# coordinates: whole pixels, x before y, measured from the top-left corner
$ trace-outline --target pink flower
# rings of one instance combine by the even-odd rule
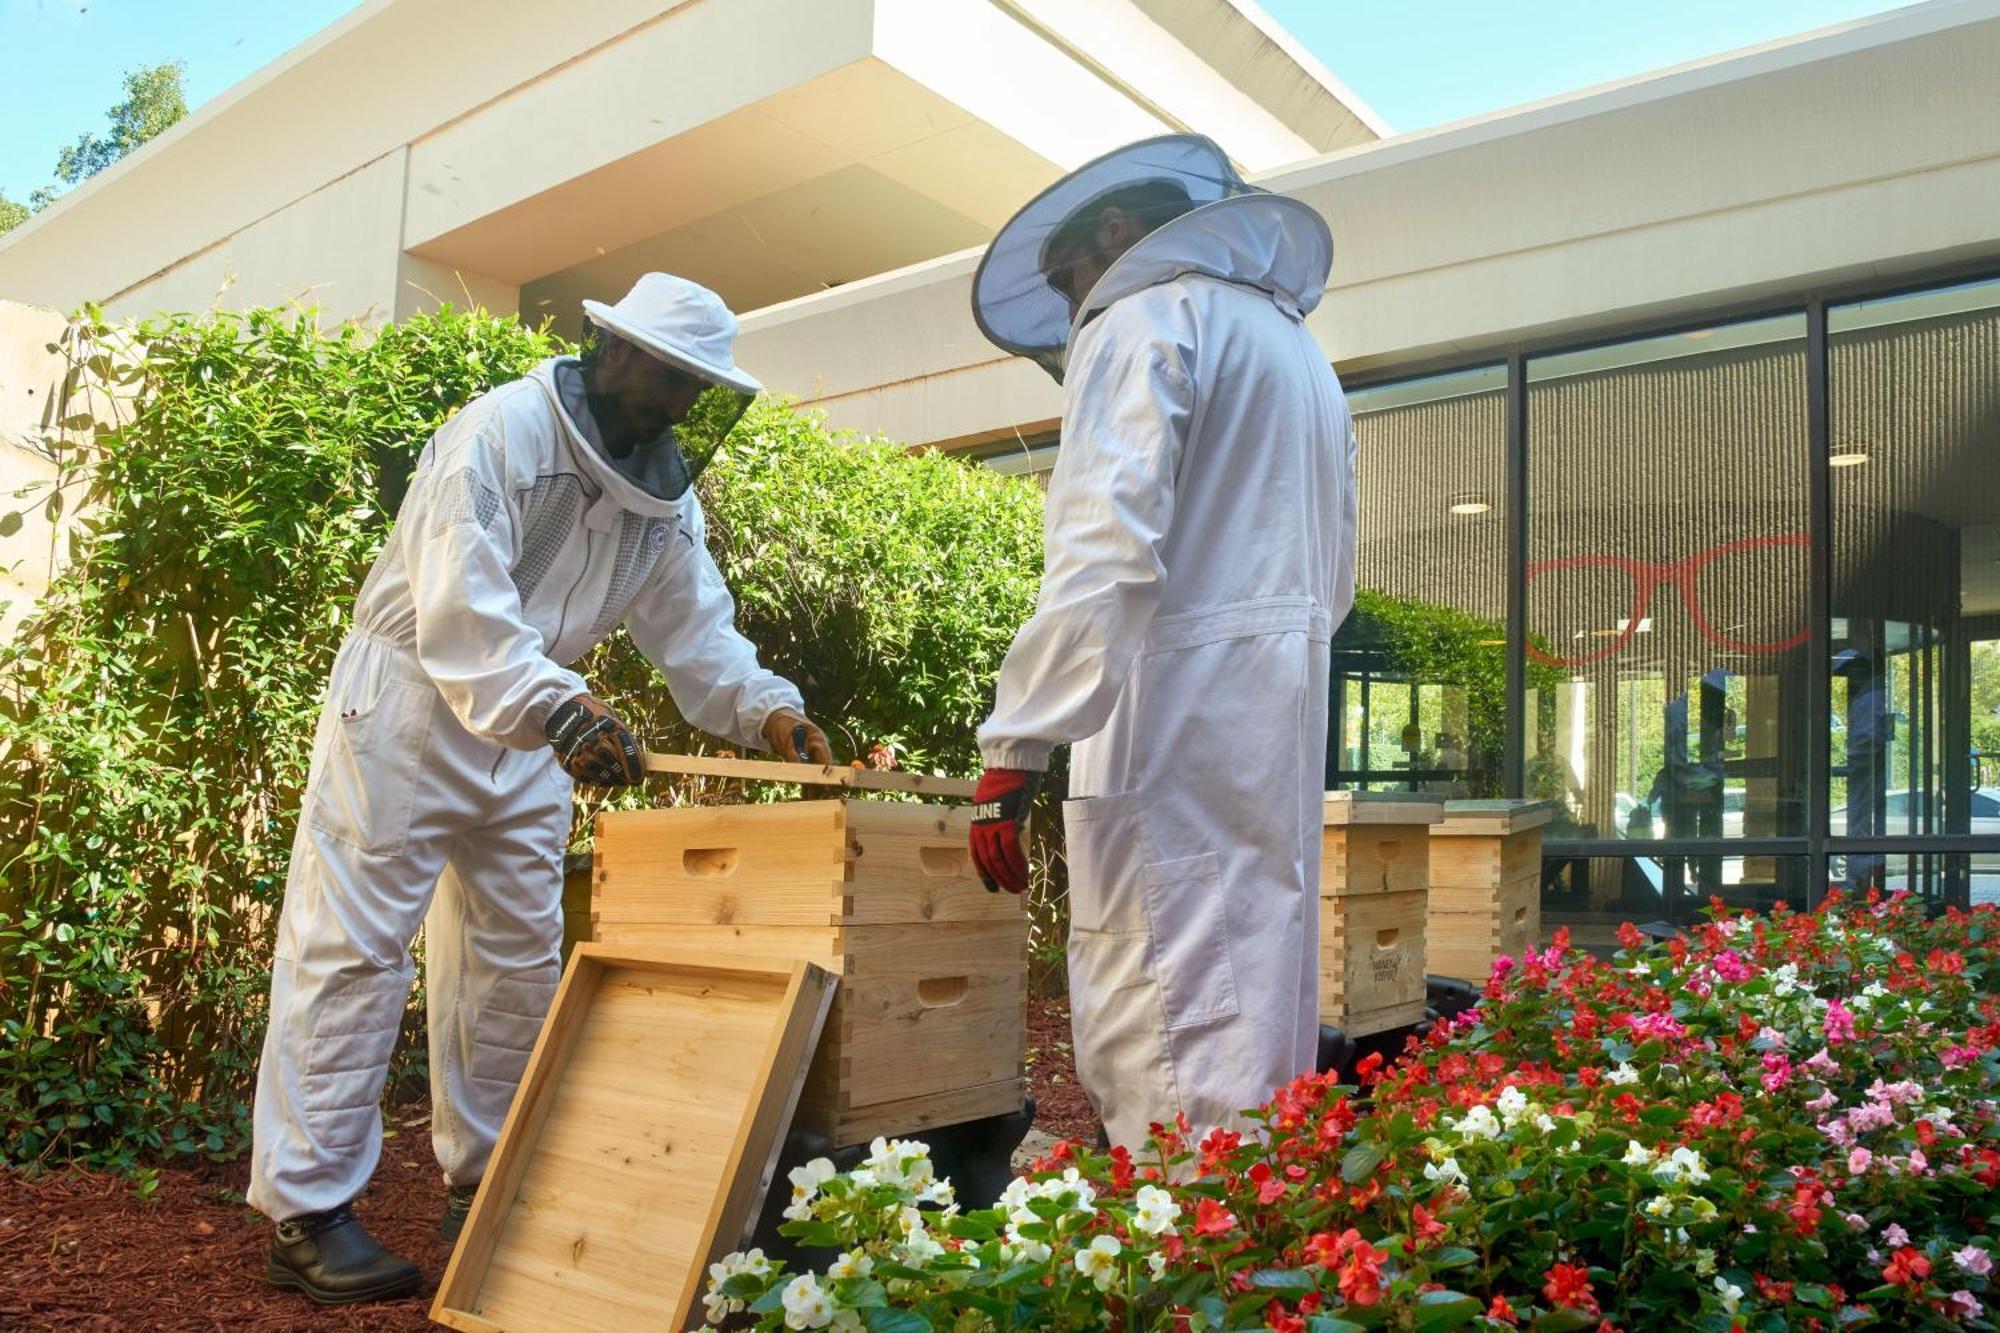
[[[1823,1079],[1838,1072],[1840,1066],[1827,1049],[1823,1048],[1803,1063],[1802,1067]]]
[[[1921,1149],[1914,1149],[1909,1155],[1907,1162],[1907,1169],[1911,1174],[1920,1176],[1928,1174],[1930,1169],[1927,1157]]]
[[[1766,1025],[1757,1034],[1757,1040],[1778,1048],[1783,1048],[1789,1043],[1785,1034],[1776,1029]]]
[[[1761,1081],[1765,1091],[1774,1092],[1786,1086],[1793,1079],[1793,1071],[1788,1057],[1781,1051],[1767,1051],[1762,1058],[1764,1072]]]
[[[1968,1066],[1977,1061],[1979,1054],[1976,1048],[1968,1046],[1946,1047],[1942,1054],[1942,1062],[1947,1069],[1955,1069]]]
[[[1516,965],[1516,960],[1511,956],[1504,955],[1495,959],[1492,965],[1491,978],[1497,979],[1506,977],[1513,971]]]
[[[1755,976],[1755,970],[1738,954],[1733,950],[1725,950],[1714,958],[1711,965],[1715,973],[1724,980],[1737,983],[1748,981]]]
[[[1893,1249],[1899,1250],[1908,1246],[1910,1242],[1907,1232],[1898,1224],[1892,1223],[1883,1230],[1882,1235],[1884,1242]]]
[[[1951,1257],[1956,1265],[1964,1271],[1974,1276],[1985,1277],[1992,1272],[1994,1265],[1990,1254],[1986,1251],[1969,1244],[1958,1251],[1952,1253]]]
[[[1804,1104],[1807,1109],[1815,1113],[1820,1113],[1830,1109],[1837,1104],[1837,1097],[1828,1089]]]
[[[1968,1321],[1978,1318],[1982,1312],[1981,1303],[1967,1290],[1962,1289],[1952,1293],[1947,1299],[1948,1310],[1956,1317],[1963,1321]]]
[[[1867,1091],[1871,1101],[1881,1104],[1901,1106],[1919,1103],[1923,1097],[1923,1088],[1913,1081],[1906,1080],[1893,1084],[1886,1084],[1878,1077]]]
[[[1852,1015],[1838,998],[1830,1001],[1824,1024],[1824,1033],[1829,1046],[1855,1040],[1855,1025]]]
[[[1822,1131],[1837,1148],[1849,1148],[1854,1145],[1856,1136],[1851,1126],[1843,1119],[1835,1119],[1824,1123],[1821,1127]]]
[[[1843,1215],[1843,1219],[1851,1230],[1857,1233],[1861,1233],[1867,1230],[1866,1220],[1859,1214],[1850,1212]]]
[[[1869,1169],[1873,1160],[1873,1155],[1870,1150],[1864,1147],[1854,1147],[1847,1157],[1847,1168],[1850,1175],[1859,1176],[1865,1174]]]

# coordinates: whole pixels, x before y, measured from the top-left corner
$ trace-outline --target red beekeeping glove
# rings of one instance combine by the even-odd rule
[[[1041,779],[1040,773],[993,767],[984,772],[975,792],[969,847],[972,862],[989,892],[1003,888],[1018,895],[1027,888],[1027,862],[1023,846],[1023,831]]]

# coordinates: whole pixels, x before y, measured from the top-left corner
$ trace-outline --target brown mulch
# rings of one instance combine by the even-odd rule
[[[1069,1007],[1067,997],[1037,998],[1029,1002],[1027,1038],[1030,1086],[1037,1105],[1034,1128],[1061,1138],[1074,1138],[1093,1145],[1099,1125],[1075,1074]]]
[[[443,1185],[431,1151],[427,1109],[419,1105],[393,1113],[376,1178],[355,1206],[360,1219],[389,1249],[418,1263],[427,1276],[421,1294],[401,1301],[360,1306],[318,1308],[294,1291],[271,1288],[262,1278],[270,1225],[243,1202],[248,1160],[163,1167],[153,1197],[137,1199],[132,1180],[78,1169],[32,1176],[0,1167],[0,1330],[227,1330],[248,1333],[300,1330],[429,1330],[426,1311],[450,1252],[435,1232]],[[1097,1124],[1076,1082],[1071,1055],[1067,1001],[1036,998],[1029,1004],[1030,1083],[1038,1105],[1036,1128],[1064,1137],[1094,1138]]]

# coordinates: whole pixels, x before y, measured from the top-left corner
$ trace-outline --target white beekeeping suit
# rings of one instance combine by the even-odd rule
[[[975,303],[990,337],[1066,374],[1062,443],[1047,497],[1045,572],[1036,614],[1017,636],[1000,675],[996,710],[979,735],[988,770],[1045,770],[1053,745],[1075,741],[1065,822],[1070,885],[1069,971],[1078,1074],[1114,1143],[1143,1144],[1150,1124],[1184,1112],[1197,1129],[1226,1124],[1314,1064],[1317,1032],[1317,901],[1331,636],[1352,606],[1356,534],[1353,428],[1339,382],[1303,321],[1322,295],[1333,252],[1325,222],[1305,204],[1244,187],[1212,142],[1177,135],[1124,149],[1069,176],[1001,232],[976,282]],[[1109,261],[1074,311],[1048,283],[1050,234],[1136,180],[1187,194],[1180,210]],[[1061,323],[1049,336],[1052,292]]]
[[[409,946],[429,908],[426,953],[435,1148],[449,1183],[478,1182],[558,980],[562,864],[571,818],[571,781],[555,760],[545,728],[552,711],[587,689],[571,664],[622,625],[660,671],[689,722],[744,746],[761,747],[760,728],[775,711],[803,709],[795,687],[760,667],[754,649],[733,627],[733,602],[706,547],[702,510],[693,490],[661,481],[672,449],[616,462],[604,452],[574,361],[555,360],[469,404],[424,447],[392,534],[356,602],[352,632],[338,653],[318,730],[274,957],[270,1027],[259,1073],[249,1203],[277,1220],[336,1209],[360,1192],[378,1162],[382,1081],[414,976]],[[644,338],[619,316],[647,293],[658,310],[695,312],[689,363],[748,398],[758,385],[728,360],[735,322],[712,292],[656,273],[616,308],[585,303],[601,327]]]

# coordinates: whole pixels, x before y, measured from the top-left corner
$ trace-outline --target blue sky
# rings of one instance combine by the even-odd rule
[[[1453,0],[1261,0],[1266,8],[1397,130],[1417,129],[1896,7],[1871,0]],[[60,148],[85,131],[102,132],[105,110],[120,98],[120,75],[129,68],[177,58],[186,62],[190,105],[212,97],[355,7],[356,0],[0,0],[0,55],[8,74],[0,83],[0,190],[18,201],[49,180]]]

